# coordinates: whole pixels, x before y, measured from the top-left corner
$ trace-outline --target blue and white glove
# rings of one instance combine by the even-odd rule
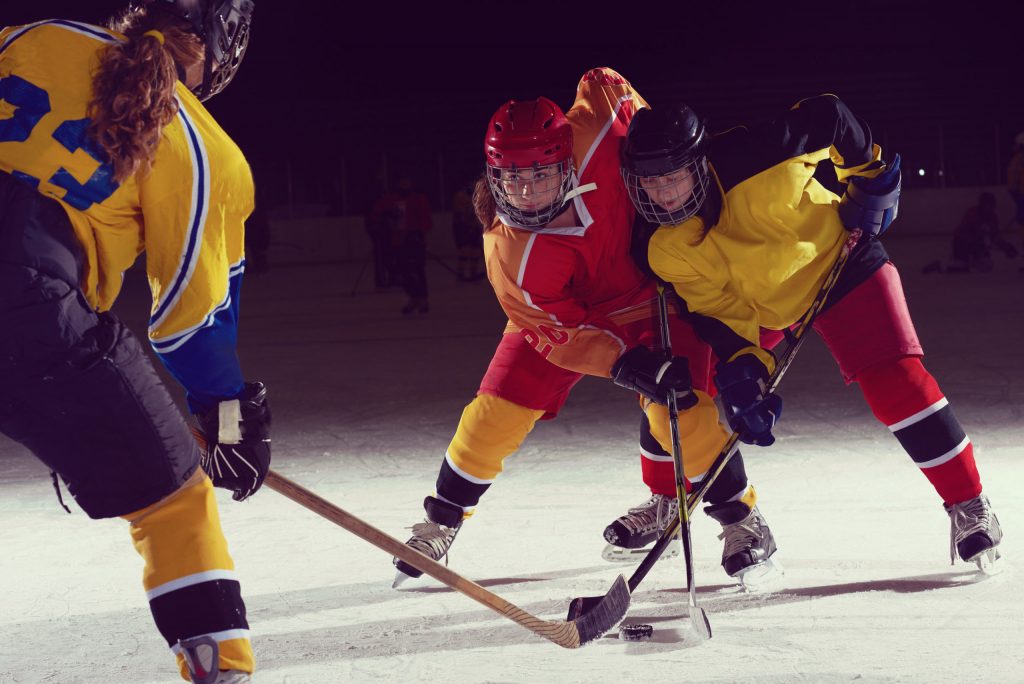
[[[887,165],[886,169],[873,178],[869,178],[857,176],[850,179],[839,205],[840,219],[847,230],[862,229],[866,235],[879,235],[887,230],[897,214],[901,183],[900,157],[897,153],[891,163]]]
[[[759,446],[769,446],[776,441],[771,431],[781,414],[783,400],[777,394],[767,392],[768,371],[762,361],[752,354],[744,353],[729,362],[717,363],[715,380],[731,429],[738,433],[741,442]]]

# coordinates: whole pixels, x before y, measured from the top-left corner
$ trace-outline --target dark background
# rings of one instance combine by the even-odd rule
[[[440,210],[446,208],[452,191],[478,173],[483,132],[491,112],[506,99],[546,95],[568,109],[579,75],[592,66],[611,66],[628,78],[652,105],[670,98],[684,99],[709,119],[713,131],[773,114],[804,97],[822,92],[835,92],[869,123],[884,149],[902,152],[908,187],[1002,184],[1013,138],[1024,129],[1022,78],[1024,25],[1014,3],[962,3],[952,8],[925,2],[764,3],[732,2],[718,4],[634,2],[602,5],[480,2],[473,5],[257,0],[253,39],[246,61],[232,86],[208,105],[253,163],[268,205],[327,205],[331,213],[360,214],[384,184],[394,184],[396,174],[410,172]],[[66,2],[40,0],[0,10],[0,23],[10,25],[57,16],[101,23],[122,1]]]

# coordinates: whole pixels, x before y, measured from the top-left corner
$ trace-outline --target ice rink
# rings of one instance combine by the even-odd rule
[[[613,633],[578,651],[562,650],[435,582],[424,579],[393,591],[389,556],[269,490],[240,505],[218,491],[224,523],[246,599],[259,666],[256,682],[298,684],[342,682],[1024,682],[1024,592],[1020,587],[1024,531],[1024,274],[997,254],[994,273],[920,276],[921,264],[947,254],[947,239],[893,237],[887,243],[901,273],[931,369],[972,439],[985,488],[1004,527],[1005,573],[978,582],[968,566],[948,563],[949,522],[934,491],[885,428],[874,420],[856,387],[845,387],[822,343],[812,335],[780,387],[786,406],[774,448],[744,448],[747,466],[787,570],[780,587],[772,593],[744,594],[720,568],[719,526],[699,512],[693,526],[698,596],[711,621],[715,638],[701,643],[688,628],[682,558],[661,561],[637,591],[627,620],[655,625],[652,642],[624,643]],[[397,313],[405,298],[397,291],[374,293],[367,272],[352,295],[361,263],[277,267],[244,283],[240,350],[247,376],[267,382],[274,418],[274,468],[403,541],[418,520],[462,408],[472,398],[505,321],[487,283],[457,284],[450,273],[431,261],[431,312],[410,319]],[[58,507],[46,469],[20,447],[0,437],[0,683],[177,682],[172,656],[152,624],[141,583],[141,564],[122,521],[90,521],[73,503],[70,517]],[[449,567],[542,618],[562,620],[571,597],[604,593],[617,574],[633,569],[601,561],[603,526],[648,496],[640,480],[636,439],[639,411],[631,394],[593,377],[579,384],[559,419],[538,426],[460,533]],[[131,322],[143,322],[149,310],[143,278],[134,272],[117,310]]]

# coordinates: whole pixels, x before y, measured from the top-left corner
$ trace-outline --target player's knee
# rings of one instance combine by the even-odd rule
[[[680,443],[685,469],[688,476],[697,477],[708,470],[728,439],[729,434],[721,424],[718,410],[710,396],[697,390],[698,404],[679,414],[679,427]],[[650,403],[646,407],[651,433],[666,452],[671,453],[672,446],[668,412],[666,406]]]
[[[898,358],[882,361],[860,371],[854,379],[859,384],[869,406],[876,418],[887,425],[891,425],[935,403],[944,397],[934,377],[924,368],[920,356],[905,356]]]
[[[544,412],[540,410],[530,409],[493,395],[480,394],[464,410],[454,437],[448,448],[448,456],[458,469],[476,478],[492,479],[501,471],[504,458],[517,450]]]

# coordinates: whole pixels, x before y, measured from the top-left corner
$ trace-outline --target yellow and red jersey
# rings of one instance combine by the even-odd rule
[[[240,150],[184,85],[177,83],[178,114],[162,133],[151,170],[118,184],[103,150],[88,135],[88,104],[92,97],[92,77],[103,51],[124,37],[98,26],[66,20],[50,20],[0,31],[0,168],[60,202],[67,212],[86,258],[80,286],[91,305],[98,310],[110,309],[120,290],[124,272],[144,250],[153,302],[149,327],[150,342],[171,371],[186,387],[193,408],[205,407],[219,399],[237,394],[242,384],[235,348],[239,286],[244,264],[244,221],[254,207],[252,172]]]
[[[608,67],[589,70],[580,80],[574,105],[566,114],[573,131],[574,188],[595,184],[595,188],[572,198],[580,225],[556,228],[530,228],[512,224],[509,218],[497,218],[484,237],[488,276],[501,305],[510,320],[508,330],[517,330],[549,361],[568,370],[606,377],[626,346],[621,325],[649,316],[653,286],[630,258],[630,236],[634,213],[619,172],[619,149],[633,114],[647,104],[624,78]]]
[[[771,366],[770,355],[757,351],[760,328],[780,330],[793,325],[808,309],[848,237],[836,210],[840,198],[814,178],[818,164],[831,158],[840,182],[854,175],[873,176],[883,170],[880,147],[873,145],[869,129],[835,96],[825,95],[802,101],[783,116],[761,127],[733,129],[714,137],[708,156],[717,190],[702,213],[677,225],[660,227],[649,241],[648,256],[653,272],[673,285],[694,315],[694,326],[721,359],[730,359],[741,351],[754,351]],[[884,263],[886,256],[878,241],[866,241],[844,272],[847,287],[854,277],[862,280]],[[829,301],[838,299],[835,289]]]

